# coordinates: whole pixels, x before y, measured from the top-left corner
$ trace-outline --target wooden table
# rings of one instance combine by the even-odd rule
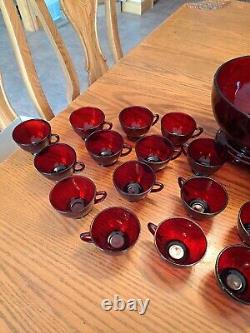
[[[108,190],[108,199],[96,206],[86,218],[75,220],[65,218],[53,210],[48,201],[48,195],[53,183],[39,175],[32,166],[32,157],[20,150],[0,166],[0,333],[19,332],[58,332],[62,333],[81,332],[91,333],[164,332],[250,332],[250,316],[249,307],[240,304],[225,296],[217,285],[214,275],[215,257],[224,246],[240,242],[235,227],[239,208],[249,197],[249,171],[227,164],[214,177],[227,187],[230,198],[228,208],[215,219],[199,222],[208,237],[208,252],[200,263],[189,269],[179,269],[161,260],[155,249],[152,236],[147,229],[147,223],[151,221],[157,224],[168,217],[186,215],[179,198],[178,176],[188,177],[191,173],[186,158],[182,157],[171,163],[167,169],[157,174],[158,180],[165,183],[165,189],[160,193],[151,194],[143,202],[129,203],[120,198],[112,184],[112,174],[116,166],[105,168],[98,167],[88,156],[81,139],[72,131],[68,119],[71,111],[83,105],[96,105],[105,111],[107,120],[115,122],[114,128],[121,131],[117,121],[118,112],[127,105],[142,104],[161,114],[171,111],[184,111],[195,117],[199,125],[205,126],[205,135],[214,137],[217,127],[210,105],[210,95],[213,73],[220,64],[230,58],[250,53],[250,5],[240,2],[233,2],[217,10],[202,10],[183,6],[110,71],[95,83],[66,110],[52,121],[53,132],[59,133],[62,141],[72,145],[77,151],[78,159],[86,162],[87,167],[83,173],[95,181],[99,190]],[[80,232],[87,231],[94,216],[104,208],[112,205],[120,205],[132,209],[138,216],[143,226],[139,241],[131,251],[121,256],[110,256],[100,252],[91,245],[81,242],[79,238]],[[132,298],[150,299],[150,305],[145,315],[141,316],[136,312],[102,311],[100,304],[104,298],[113,299],[115,294],[126,300]],[[118,164],[133,158],[134,154],[120,160]],[[150,132],[160,133],[159,124]]]

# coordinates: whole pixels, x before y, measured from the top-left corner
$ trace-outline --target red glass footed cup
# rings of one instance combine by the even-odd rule
[[[151,192],[157,192],[161,191],[165,186],[161,183],[156,181],[155,173],[151,167],[146,164],[142,162],[136,161],[129,161],[119,166],[114,172],[113,177],[113,182],[116,189],[121,196],[127,200],[132,202],[134,201],[138,201],[144,198]]]
[[[93,133],[87,138],[85,143],[87,151],[94,160],[100,165],[105,166],[109,166],[115,164],[120,157],[126,156],[132,151],[132,147],[128,144],[124,143],[122,136],[117,132],[112,130],[101,130]]]
[[[232,245],[234,246],[229,246],[223,249],[219,254],[216,261],[215,270],[216,278],[221,289],[228,295],[234,299],[242,303],[250,305],[250,248],[242,245]]]
[[[197,127],[196,121],[189,115],[185,113],[177,112],[172,112],[164,115],[161,121],[161,127],[162,135],[167,138],[176,146],[180,146],[182,145],[191,138],[194,138],[200,135],[203,131],[203,127]]]
[[[140,223],[138,219],[134,213],[127,209],[120,207],[111,207],[104,210],[97,215],[91,224],[90,231],[88,232],[81,233],[80,238],[84,241],[88,243],[92,243],[98,248],[108,253],[120,253],[126,251],[134,246],[139,236],[140,230]]]
[[[105,191],[97,191],[94,182],[90,179],[86,177],[74,175],[70,177],[63,179],[56,184],[51,191],[49,197],[50,202],[54,209],[55,209],[60,213],[68,217],[75,218],[80,218],[86,215],[90,212],[94,205],[102,201],[106,198],[107,194]]]
[[[248,201],[242,206],[239,212],[238,219],[238,232],[241,239],[241,240],[249,246],[250,246],[250,201]]]
[[[89,135],[95,131],[103,129],[111,129],[113,125],[109,122],[105,121],[105,115],[101,109],[95,107],[91,107],[87,106],[89,107],[83,107],[72,112],[69,119],[72,126],[76,133],[82,137],[84,139]]]
[[[20,148],[33,154],[36,154],[51,143],[55,143],[59,141],[59,135],[51,133],[51,128],[50,124],[46,121],[41,119],[32,119],[25,121],[16,126],[12,133],[13,140],[17,143]],[[54,137],[54,141],[52,141]]]
[[[219,146],[214,139],[206,138],[199,138],[192,141],[188,144],[187,143],[183,145],[183,152],[187,157],[188,161],[193,173],[198,176],[209,176],[216,172],[222,167],[226,160],[226,153],[223,147]]]
[[[180,156],[182,152],[180,148],[176,149],[171,142],[167,139],[159,135],[149,135],[151,136],[146,136],[138,140],[136,143],[135,149],[138,160],[144,162],[150,166],[154,171],[158,171],[165,168],[168,163],[173,160]]]
[[[37,170],[46,177],[53,180],[59,180],[65,177],[69,176],[73,173],[80,172],[85,168],[85,163],[76,161],[76,153],[74,149],[70,146],[66,144],[60,143],[56,143],[51,145],[50,145],[45,148],[36,155],[34,159],[34,165]]]
[[[178,179],[179,186],[181,191],[180,193],[182,201],[187,212],[192,218],[197,219],[211,218],[220,213],[225,209],[228,203],[228,195],[226,191],[223,186],[211,178],[203,176],[195,176],[197,177],[192,177],[186,180],[180,176]]]
[[[199,225],[185,218],[171,218],[161,222],[157,227],[154,223],[149,223],[148,226],[149,231],[154,235],[155,246],[158,252],[163,259],[175,265],[183,267],[188,267],[194,265],[200,261],[206,253],[207,247],[207,242],[206,237]]]
[[[140,106],[132,106],[122,110],[119,115],[119,119],[121,126],[123,130],[127,135],[127,136],[130,140],[135,141],[140,138],[142,137],[150,130],[151,126],[155,125],[159,119],[159,115],[158,114],[154,114],[148,109],[144,107]]]

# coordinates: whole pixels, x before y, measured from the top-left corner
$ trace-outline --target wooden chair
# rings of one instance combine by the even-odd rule
[[[61,0],[61,4],[64,12],[74,28],[80,39],[85,50],[86,58],[86,68],[89,74],[89,83],[91,84],[106,72],[108,68],[105,58],[101,50],[98,39],[96,26],[97,14],[97,8],[98,0],[79,0],[75,1],[69,0]],[[119,38],[116,13],[116,0],[105,0],[106,20],[110,45],[113,53],[114,60],[117,61],[122,57],[122,51]]]
[[[21,20],[17,12],[14,0],[0,0],[0,8],[5,24],[7,28],[20,70],[25,84],[32,100],[41,116],[48,120],[52,119],[54,115],[52,110],[42,89],[35,67],[33,63],[31,53],[25,35]],[[87,64],[87,68],[89,75],[89,82],[92,83],[107,71],[108,67],[100,49],[96,31],[96,22],[97,0],[87,0],[67,1],[62,1],[65,12],[70,19],[81,38],[86,52]],[[29,0],[30,5],[53,46],[67,80],[67,94],[69,102],[75,99],[80,93],[80,87],[78,78],[69,54],[61,37],[49,13],[44,0]],[[119,41],[115,7],[115,0],[105,0],[107,24],[110,38],[110,42],[115,60],[118,60],[122,55],[121,47]]]

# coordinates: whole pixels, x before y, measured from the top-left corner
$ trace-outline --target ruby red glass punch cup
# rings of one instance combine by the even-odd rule
[[[221,289],[228,295],[234,299],[244,304],[250,305],[250,248],[242,245],[232,245],[234,246],[229,246],[223,249],[219,254],[216,261],[215,270],[216,278]]]
[[[153,192],[157,192],[161,191],[165,186],[161,183],[156,181],[155,173],[151,167],[146,164],[142,162],[136,161],[129,161],[119,166],[114,172],[113,177],[113,182],[116,189],[121,196],[125,199],[132,202],[140,200],[146,197],[148,193]]]
[[[179,176],[178,181],[181,192],[180,191],[182,201],[186,209],[188,214],[195,219],[211,218],[223,211],[226,207],[228,203],[228,195],[226,191],[223,186],[211,178],[202,176],[195,176],[197,177],[192,177],[186,180]]]
[[[130,140],[134,141],[142,137],[150,130],[151,126],[155,125],[159,119],[159,115],[158,114],[154,114],[147,108],[140,106],[132,106],[122,110],[119,115],[119,120],[122,128],[125,133]]]
[[[125,251],[129,249],[134,246],[139,236],[140,230],[140,223],[138,219],[134,213],[127,209],[120,207],[112,207],[104,210],[97,215],[91,224],[90,231],[88,232],[81,233],[80,238],[84,241],[88,243],[92,243],[98,248],[108,253],[120,253]]]
[[[216,172],[222,167],[226,160],[226,153],[223,147],[217,144],[214,139],[206,138],[199,138],[192,141],[188,144],[187,143],[183,145],[183,151],[187,158],[192,171],[196,175],[201,176],[209,176]]]
[[[206,237],[204,233],[199,225],[185,218],[171,218],[161,222],[157,227],[154,223],[149,223],[148,226],[149,231],[154,235],[155,246],[158,252],[163,259],[175,265],[185,267],[191,266],[199,262],[206,253],[207,246],[207,242]]]
[[[238,219],[238,232],[241,239],[244,242],[249,246],[250,246],[250,201],[248,201],[242,206],[239,212]]]
[[[194,119],[189,115],[185,113],[177,112],[172,112],[164,115],[161,121],[161,127],[162,135],[167,138],[176,146],[180,146],[182,145],[191,138],[194,138],[200,135],[203,131],[203,127],[198,127]]]
[[[122,157],[128,155],[132,151],[132,147],[128,144],[124,143],[122,136],[117,132],[112,130],[101,130],[93,133],[87,137],[85,142],[86,148],[91,157],[100,165],[104,166],[108,166],[112,165],[116,163],[120,156]]]
[[[51,191],[49,197],[50,202],[54,209],[68,217],[75,218],[80,218],[86,215],[90,212],[94,205],[102,201],[106,198],[107,194],[105,191],[97,191],[94,182],[90,179],[86,177],[74,175],[70,177],[63,179],[56,184]]]
[[[182,152],[181,148],[176,149],[171,142],[167,139],[159,135],[149,135],[151,136],[146,136],[138,140],[136,143],[135,149],[138,160],[144,162],[150,166],[155,172],[164,168],[165,168],[168,163],[173,160],[180,156]]]
[[[76,161],[76,153],[74,149],[70,146],[66,144],[62,143],[56,143],[46,147],[35,156],[34,161],[34,165],[37,170],[42,174],[48,178],[54,180],[59,180],[65,177],[69,176],[73,173],[80,172],[85,168],[85,163]]]
[[[76,133],[82,137],[83,138],[85,138],[92,133],[97,130],[100,130],[105,128],[107,129],[111,129],[113,125],[109,122],[105,121],[105,116],[102,110],[99,109],[95,107],[83,107],[81,108],[76,110],[72,112],[69,119],[72,126]]]
[[[13,140],[17,143],[20,148],[33,154],[36,154],[51,143],[55,143],[59,141],[59,135],[55,134],[51,134],[51,128],[50,124],[46,121],[41,119],[31,119],[26,121],[25,121],[16,126],[12,133]],[[54,137],[55,141],[51,142]]]

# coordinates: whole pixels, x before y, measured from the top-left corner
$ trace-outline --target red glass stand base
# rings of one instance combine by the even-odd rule
[[[229,161],[237,165],[250,167],[250,151],[245,147],[241,147],[235,144],[227,138],[226,134],[220,129],[217,133],[216,136],[215,141],[216,139],[217,144],[221,145],[227,152],[227,157]]]

